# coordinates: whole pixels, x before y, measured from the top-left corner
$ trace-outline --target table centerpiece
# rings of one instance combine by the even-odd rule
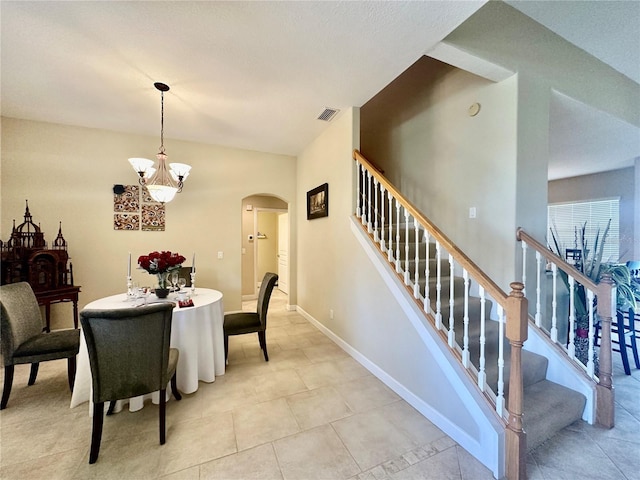
[[[169,292],[168,283],[169,285],[169,276],[172,272],[180,269],[186,258],[180,254],[169,251],[153,251],[146,255],[141,255],[138,259],[138,265],[150,274],[157,276],[158,286],[155,290],[155,293],[158,298],[166,298]]]

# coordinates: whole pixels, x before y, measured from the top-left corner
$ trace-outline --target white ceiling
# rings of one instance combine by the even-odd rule
[[[172,89],[165,96],[165,137],[278,153],[296,155],[328,125],[316,118],[327,106],[343,110],[366,102],[483,5],[485,1],[380,1],[230,2],[202,1],[151,2],[9,1],[0,1],[1,43],[1,112],[4,116],[159,136],[160,93],[152,86],[156,80],[169,84]],[[511,5],[640,83],[640,64],[637,29],[640,24],[640,2],[510,1]],[[558,101],[563,126],[576,114],[576,106],[567,107]],[[555,162],[570,157],[571,152],[555,152]],[[590,173],[579,160],[575,174]],[[578,142],[555,142],[558,148],[569,148]],[[608,120],[592,114],[594,122]],[[171,142],[167,142],[167,152],[171,158]],[[151,156],[148,151],[131,154]]]
[[[533,1],[529,0],[507,0],[506,2],[526,15],[610,66],[640,84],[640,35],[638,31],[640,27],[640,0],[616,0],[612,1],[598,0]]]
[[[550,104],[550,124],[549,149],[550,153],[548,177],[551,180],[624,168],[633,166],[635,157],[640,157],[640,133],[636,127],[557,92],[553,92]]]
[[[296,155],[327,126],[316,118],[327,107],[343,109],[365,103],[484,3],[480,2],[273,2],[150,2],[0,1],[2,29],[2,114],[7,116],[131,132],[159,135],[160,94],[152,85],[159,80],[172,88],[165,96],[165,136],[262,151]],[[170,142],[166,149],[171,157]]]
[[[636,82],[640,84],[640,0],[620,1],[589,0],[555,1],[507,0],[506,2],[539,23]],[[550,106],[549,175],[550,180],[595,173],[633,166],[636,158],[640,158],[640,130],[634,126],[558,93],[553,93]]]

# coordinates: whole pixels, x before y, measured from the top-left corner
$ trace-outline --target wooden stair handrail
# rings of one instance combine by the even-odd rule
[[[555,264],[562,270],[569,275],[575,278],[580,283],[592,291],[597,292],[598,290],[598,285],[594,283],[591,279],[583,274],[568,263],[558,255],[548,249],[539,242],[520,227],[519,226],[516,232],[516,237],[518,241],[524,241],[535,250],[544,256],[548,260]]]
[[[496,302],[504,305],[508,295],[490,278],[461,250],[437,227],[429,220],[409,201],[400,193],[398,189],[385,178],[373,164],[369,161],[356,149],[353,151],[353,159],[370,168],[368,170],[371,174],[393,197],[397,199],[402,206],[416,219],[424,226],[428,227],[431,235],[444,247],[447,252],[451,253],[459,264],[472,275],[477,282],[493,297]]]

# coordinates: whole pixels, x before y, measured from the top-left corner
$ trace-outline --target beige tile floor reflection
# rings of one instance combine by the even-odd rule
[[[158,442],[158,407],[149,403],[140,412],[123,411],[106,419],[99,461],[94,465],[87,464],[91,429],[87,404],[69,410],[70,395],[66,385],[66,361],[43,362],[36,385],[27,388],[28,367],[18,367],[9,407],[0,413],[0,479],[27,479],[311,479],[394,480],[405,479],[452,479],[479,480],[493,478],[489,471],[299,315],[285,310],[286,296],[276,291],[271,301],[267,339],[270,361],[264,363],[255,334],[230,338],[230,359],[226,374],[211,384],[201,383],[198,391],[179,402],[172,400],[167,404],[167,443],[161,447]],[[640,375],[637,369],[630,378],[616,371],[617,427],[606,431],[577,422],[528,455],[530,479],[595,478],[640,479]]]

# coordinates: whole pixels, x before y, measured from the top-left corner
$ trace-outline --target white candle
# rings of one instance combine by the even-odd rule
[[[192,263],[192,273],[195,273],[196,269],[195,268],[195,253],[193,254]]]
[[[128,271],[127,276],[130,277],[131,277],[131,254],[129,251],[128,266]]]

